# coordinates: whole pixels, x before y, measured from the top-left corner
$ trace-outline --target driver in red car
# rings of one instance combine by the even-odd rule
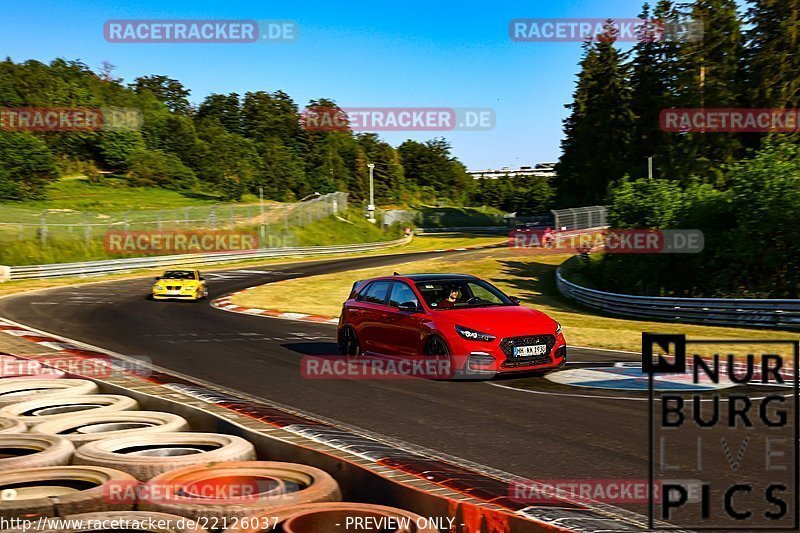
[[[437,307],[442,308],[452,308],[457,301],[460,297],[460,290],[454,287],[450,291],[448,298],[442,300],[438,302]]]

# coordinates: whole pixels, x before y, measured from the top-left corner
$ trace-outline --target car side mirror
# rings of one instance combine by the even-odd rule
[[[160,276],[156,276],[154,279],[157,281],[161,279],[161,278]]]
[[[204,277],[200,277],[199,280],[201,281],[205,281],[205,278]]]
[[[521,301],[518,297],[513,297],[514,296],[510,297],[510,299],[513,303],[519,305]]]
[[[419,307],[416,302],[410,301],[406,302],[404,302],[399,305],[398,308],[400,311],[413,312],[417,312],[419,311]]]

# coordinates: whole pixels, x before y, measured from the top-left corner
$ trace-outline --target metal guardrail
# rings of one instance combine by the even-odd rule
[[[610,293],[583,287],[564,279],[560,268],[556,273],[557,286],[561,294],[594,309],[600,310],[610,314],[640,318],[653,318],[658,320],[699,324],[800,329],[800,300],[786,299],[744,299],[652,297]]]
[[[452,227],[430,228],[417,228],[415,233],[420,235],[425,234],[450,233],[507,233],[512,229],[506,226],[474,226],[472,227]]]
[[[393,241],[377,242],[362,244],[302,247],[292,247],[198,254],[184,254],[165,256],[155,256],[86,262],[0,267],[0,272],[6,268],[8,272],[8,278],[4,280],[0,277],[0,281],[27,279],[40,279],[72,276],[83,277],[94,276],[117,272],[171,266],[201,265],[244,260],[283,257],[293,257],[367,251],[391,247],[406,242],[409,238],[402,238]]]
[[[558,230],[568,230],[587,229],[607,225],[607,206],[588,206],[586,207],[570,208],[550,211],[554,218],[554,228]]]

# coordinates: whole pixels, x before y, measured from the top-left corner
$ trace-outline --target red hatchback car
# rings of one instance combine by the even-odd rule
[[[458,374],[527,372],[542,373],[561,367],[566,363],[567,346],[559,324],[542,312],[521,306],[518,299],[508,296],[486,281],[471,275],[443,274],[415,274],[382,277],[356,282],[340,316],[338,331],[339,350],[343,355],[356,356],[364,354],[395,357],[424,356],[448,359]]]

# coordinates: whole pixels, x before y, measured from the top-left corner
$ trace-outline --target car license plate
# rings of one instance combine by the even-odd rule
[[[526,357],[531,356],[542,355],[546,354],[547,349],[547,345],[533,345],[529,346],[522,346],[514,347],[514,357]]]

